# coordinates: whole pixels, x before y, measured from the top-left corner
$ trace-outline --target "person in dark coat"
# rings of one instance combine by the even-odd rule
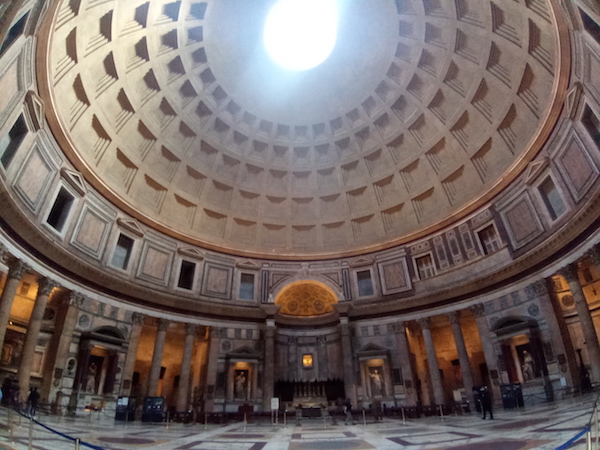
[[[39,392],[38,391],[36,387],[30,389],[30,392],[27,400],[28,410],[30,416],[34,416],[36,413],[37,408],[40,396]]]
[[[490,419],[493,420],[492,403],[491,396],[487,387],[488,386],[483,386],[480,391],[480,398],[482,410],[482,419],[487,419],[487,413],[489,412]]]
[[[344,406],[345,418],[345,423],[347,426],[350,422],[350,424],[354,424],[352,414],[352,405],[351,400],[347,399]]]

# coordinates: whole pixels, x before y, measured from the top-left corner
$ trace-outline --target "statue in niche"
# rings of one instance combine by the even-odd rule
[[[535,379],[535,368],[534,361],[532,355],[528,351],[524,350],[523,353],[523,363],[522,370],[525,381],[529,381]]]
[[[382,367],[369,367],[369,373],[371,381],[371,388],[373,396],[383,396],[383,384]]]
[[[248,370],[235,370],[234,387],[234,395],[236,399],[246,400],[247,398]]]
[[[96,380],[98,373],[98,368],[95,362],[91,362],[88,368],[88,375],[86,385],[86,391],[89,392],[95,393],[96,387]]]

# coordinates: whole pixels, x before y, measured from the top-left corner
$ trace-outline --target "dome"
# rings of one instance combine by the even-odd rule
[[[80,1],[58,1],[39,55],[44,59],[39,86],[53,108],[46,109],[52,130],[71,162],[98,191],[128,214],[148,226],[193,245],[237,255],[283,259],[325,259],[386,249],[418,238],[464,218],[489,201],[518,176],[537,153],[551,132],[561,106],[569,69],[568,38],[558,22],[554,2],[422,1],[375,0],[368,2],[339,1],[338,39],[330,56],[319,66],[295,73],[281,68],[270,59],[262,41],[265,19],[273,1],[97,1],[83,8]]]

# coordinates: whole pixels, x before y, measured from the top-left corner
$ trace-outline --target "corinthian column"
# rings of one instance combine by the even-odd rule
[[[132,326],[129,338],[127,354],[124,365],[122,378],[123,382],[121,384],[121,395],[129,395],[131,391],[132,378],[135,366],[141,333],[144,321],[144,316],[137,312],[132,314]]]
[[[38,282],[38,290],[36,300],[29,321],[27,331],[25,337],[20,361],[18,369],[18,379],[21,398],[26,400],[29,387],[30,377],[35,351],[44,314],[48,301],[49,296],[52,291],[57,285],[57,283],[47,278],[40,278]]]
[[[416,406],[417,402],[417,395],[413,375],[412,363],[406,333],[406,327],[404,322],[394,324],[394,329],[396,336],[400,366],[402,374],[403,382],[406,394],[406,406]]]
[[[178,394],[177,396],[176,411],[187,411],[189,403],[189,395],[190,379],[192,354],[197,328],[195,324],[186,324],[186,333],[184,343],[184,347],[182,360]]]
[[[466,395],[470,402],[474,405],[475,400],[473,396],[473,386],[474,386],[471,366],[470,363],[460,323],[460,315],[458,311],[448,314],[458,354],[458,357],[463,381],[463,385],[466,392]]]
[[[264,365],[263,388],[263,411],[269,411],[271,399],[274,394],[274,352],[275,324],[273,319],[267,319],[267,325],[265,331]]]
[[[576,266],[568,265],[558,271],[567,281],[575,302],[575,306],[582,330],[589,359],[591,370],[591,374],[592,382],[600,382],[600,346],[589,307],[578,279]]]
[[[77,292],[71,291],[69,295],[62,303],[55,321],[54,335],[52,341],[52,346],[49,346],[45,358],[48,362],[46,363],[47,371],[45,371],[44,378],[42,382],[41,396],[49,400],[53,400],[57,391],[62,389],[62,379],[66,363],[69,353],[69,349],[73,339],[73,333],[75,329],[79,310],[82,305],[84,300],[84,296]]]
[[[494,399],[501,399],[501,394],[499,386],[499,381],[500,375],[498,367],[498,362],[491,337],[489,328],[485,314],[485,307],[481,304],[477,304],[470,308],[475,318],[483,350],[489,377],[492,385],[491,387]]]
[[[17,291],[18,286],[26,270],[26,266],[19,260],[15,259],[8,263],[9,270],[7,279],[0,297],[0,349],[2,348],[9,320],[11,308]]]
[[[435,404],[439,405],[445,403],[443,388],[434,344],[430,326],[430,318],[423,318],[418,320],[418,322],[421,328],[426,349],[427,357]]]
[[[158,328],[150,371],[148,385],[147,396],[158,396],[158,387],[160,376],[161,365],[163,356],[167,330],[170,322],[164,319],[158,319]]]

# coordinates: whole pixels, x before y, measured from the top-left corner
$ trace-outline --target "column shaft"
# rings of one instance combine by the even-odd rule
[[[20,388],[21,400],[26,399],[28,394],[31,372],[35,351],[44,313],[47,305],[49,296],[52,290],[56,285],[54,282],[46,278],[41,278],[38,282],[38,291],[36,299],[30,319],[25,337],[18,369],[18,380]]]
[[[186,331],[182,361],[178,393],[176,407],[177,411],[187,411],[189,403],[189,394],[190,380],[192,357],[192,353],[194,345],[196,331],[196,327],[191,324],[186,324]]]
[[[350,333],[349,322],[347,317],[340,317],[341,342],[344,372],[344,381],[346,398],[350,400],[354,406],[357,406],[357,401],[354,371],[352,345]]]
[[[460,316],[459,312],[455,312],[448,315],[457,350],[461,373],[463,380],[463,387],[464,387],[467,399],[474,405],[475,401],[473,394],[473,388],[474,384],[473,380],[472,371],[460,323]]]
[[[264,372],[263,381],[263,411],[269,411],[271,407],[270,405],[271,399],[274,394],[274,344],[275,328],[274,321],[268,319],[265,334]]]
[[[121,388],[121,395],[127,396],[131,394],[131,389],[132,379],[135,367],[135,363],[137,358],[137,352],[144,320],[144,315],[137,313],[133,313],[132,318],[132,326],[129,338],[128,348],[123,370]]]
[[[210,333],[210,339],[208,353],[206,373],[206,384],[205,407],[205,411],[210,412],[214,411],[214,402],[216,390],[216,386],[220,340],[220,332],[219,328],[211,328]]]
[[[496,355],[491,337],[489,328],[485,314],[484,308],[482,304],[477,304],[470,309],[475,317],[479,335],[481,341],[489,377],[492,385],[491,388],[493,393],[493,397],[497,399],[501,399],[501,394],[499,386],[499,379],[500,375],[498,367],[498,360]]]
[[[585,297],[578,278],[576,268],[570,265],[562,269],[559,273],[564,276],[568,283],[575,302],[575,306],[585,340],[585,344],[588,354],[591,371],[591,382],[600,382],[600,346],[597,335],[587,301]]]
[[[398,351],[398,356],[400,360],[400,365],[406,397],[406,406],[416,406],[417,402],[417,395],[414,381],[412,363],[406,332],[405,324],[403,322],[396,324],[395,329]]]
[[[426,349],[427,357],[435,404],[444,404],[444,393],[434,344],[430,326],[430,322],[428,318],[419,320],[419,324],[421,325],[423,337]]]
[[[42,398],[46,398],[50,401],[53,401],[56,392],[62,389],[62,379],[69,353],[69,349],[73,339],[73,335],[77,322],[79,309],[83,302],[83,296],[75,292],[70,292],[68,297],[61,307],[56,322],[53,339],[55,346],[54,351],[46,354],[46,358],[50,361],[46,366],[48,369],[44,375],[41,392]]]
[[[19,284],[25,272],[26,266],[19,260],[13,260],[9,265],[9,270],[6,282],[0,297],[0,349],[2,348],[10,316],[11,309],[17,290]]]
[[[158,396],[158,388],[160,377],[161,366],[165,343],[167,330],[169,324],[168,320],[160,319],[158,321],[158,328],[150,371],[148,385],[147,396]]]

